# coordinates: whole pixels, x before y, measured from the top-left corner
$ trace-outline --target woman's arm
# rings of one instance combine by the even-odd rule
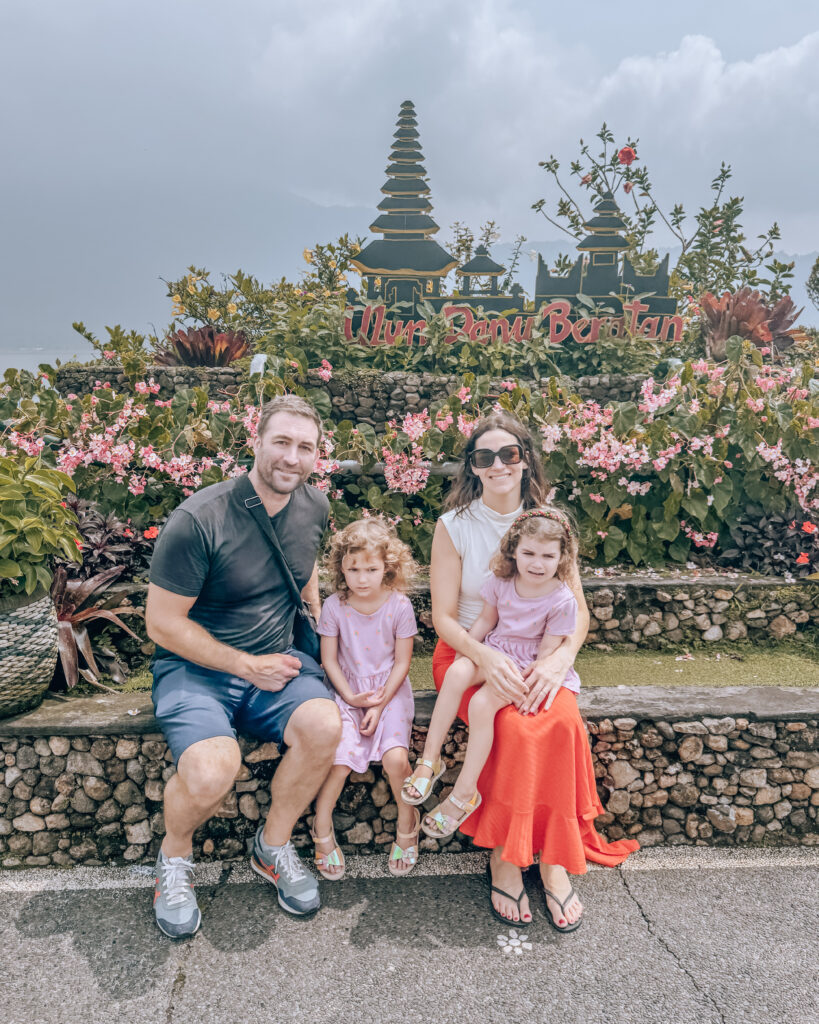
[[[550,707],[565,679],[566,675],[583,643],[588,632],[589,614],[578,569],[575,565],[569,578],[566,582],[573,594],[578,605],[576,624],[573,633],[561,638],[561,643],[550,653],[546,653],[542,645],[537,660],[525,671],[525,678],[530,691],[517,706],[520,713],[537,713],[544,701],[546,708]]]
[[[498,619],[498,614],[497,607],[489,604],[485,600],[482,609],[478,617],[468,631],[468,635],[474,639],[483,642],[490,631],[497,625]]]
[[[515,703],[527,694],[521,673],[512,660],[486,646],[471,636],[458,622],[457,610],[462,574],[462,562],[444,524],[439,520],[436,525],[432,543],[430,585],[433,625],[438,636],[453,649],[471,660],[482,669],[486,681],[496,693],[507,701]]]

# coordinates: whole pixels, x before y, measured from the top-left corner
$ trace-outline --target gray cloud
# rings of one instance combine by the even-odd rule
[[[158,276],[176,276],[192,261],[225,272],[240,266],[265,278],[298,272],[301,247],[345,229],[364,234],[376,206],[398,104],[407,97],[416,102],[435,209],[445,239],[452,221],[498,220],[507,239],[520,230],[533,240],[555,238],[554,230],[529,209],[548,184],[536,162],[554,152],[564,162],[575,154],[578,135],[589,139],[605,118],[619,139],[637,136],[661,198],[693,208],[708,197],[708,183],[722,158],[734,164],[734,189],[746,197],[746,224],[753,234],[778,219],[786,250],[819,249],[819,214],[813,170],[819,161],[819,20],[811,0],[773,7],[758,0],[689,3],[673,10],[640,0],[622,6],[599,1],[560,6],[498,0],[415,0],[411,8],[397,0],[364,0],[354,5],[305,0],[297,4],[242,0],[228,7],[213,0],[144,0],[139,6],[77,0],[73,3],[8,1],[0,12],[0,83],[7,98],[0,115],[5,154],[1,169],[3,362],[37,361],[24,350],[38,346],[51,355],[85,349],[70,332],[70,320],[83,317],[97,329],[118,320],[141,329],[166,322],[169,311]]]

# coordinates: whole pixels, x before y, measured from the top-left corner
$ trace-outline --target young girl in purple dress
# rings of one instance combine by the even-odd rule
[[[555,508],[546,506],[522,512],[505,534],[490,565],[492,572],[480,590],[484,605],[468,634],[505,655],[523,672],[539,658],[551,654],[575,628],[578,608],[576,599],[565,582],[577,559],[577,542],[567,515]],[[469,704],[469,738],[463,767],[450,795],[425,817],[421,827],[427,835],[437,839],[451,835],[480,804],[481,798],[476,785],[494,742],[494,715],[509,703],[486,686],[480,686]],[[485,681],[478,667],[470,659],[458,656],[447,671],[433,713],[422,758],[402,788],[402,799],[410,805],[422,804],[445,769],[440,750],[466,690]],[[563,685],[577,693],[580,681],[572,666]]]
[[[420,813],[398,799],[409,769],[408,750],[414,713],[414,702],[408,673],[417,627],[410,599],[405,595],[416,569],[409,548],[398,539],[393,528],[381,518],[367,518],[352,523],[333,537],[325,561],[334,591],[324,604],[318,626],[321,637],[321,661],[327,676],[335,690],[342,721],[342,735],[331,771],[316,799],[315,816],[311,834],[316,847],[315,864],[322,877],[332,881],[339,880],[345,872],[344,856],[335,839],[332,815],[350,770],[362,774],[371,762],[380,760],[398,805],[396,838],[391,847],[388,865],[392,875],[409,874],[417,861]]]

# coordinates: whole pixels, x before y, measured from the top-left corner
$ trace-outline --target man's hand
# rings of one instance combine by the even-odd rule
[[[287,654],[269,654],[267,655],[246,655],[243,659],[237,674],[260,689],[274,692],[279,691],[292,679],[300,673],[301,663],[298,658]]]
[[[360,726],[360,732],[362,736],[370,736],[375,732],[383,710],[383,706],[374,706],[368,708],[362,718]]]
[[[358,708],[372,708],[377,706],[382,702],[385,686],[381,686],[376,689],[372,689],[351,695],[347,702],[350,706]]]

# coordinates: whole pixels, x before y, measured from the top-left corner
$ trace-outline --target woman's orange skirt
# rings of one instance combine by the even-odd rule
[[[461,830],[483,848],[503,847],[502,859],[525,868],[540,854],[541,863],[560,865],[573,874],[585,874],[587,861],[614,867],[640,847],[636,840],[606,841],[594,828],[594,820],[603,810],[597,791],[588,739],[573,692],[562,686],[548,711],[541,709],[536,715],[524,716],[510,705],[496,715],[494,744],[478,783],[483,802],[465,822]],[[433,655],[433,679],[439,690],[445,673],[458,652],[439,639]],[[458,714],[468,724],[467,709],[476,686],[465,692]]]

